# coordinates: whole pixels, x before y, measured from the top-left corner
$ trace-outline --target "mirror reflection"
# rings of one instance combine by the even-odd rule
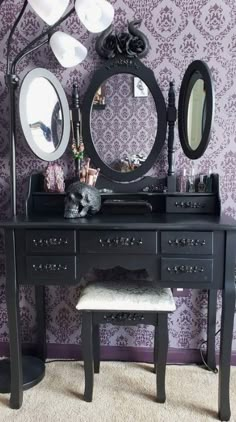
[[[26,98],[26,118],[34,141],[39,149],[46,153],[52,153],[57,149],[61,141],[63,132],[62,111],[60,100],[55,89],[48,79],[41,77],[36,77],[30,83]]]
[[[114,170],[121,172],[129,172],[133,171],[142,165],[150,154],[155,142],[158,127],[158,123],[156,107],[154,100],[147,86],[141,79],[129,74],[115,74],[105,81],[95,94],[91,114],[91,122],[90,120],[92,138],[94,146],[98,154],[105,164]]]
[[[204,85],[204,81],[199,74],[197,81],[196,79],[197,71],[192,78],[192,83],[190,82],[190,86],[192,86],[188,104],[187,119],[187,134],[189,145],[192,150],[196,150],[199,146],[201,141],[205,126],[205,121],[206,115],[205,117],[206,105],[206,93]]]

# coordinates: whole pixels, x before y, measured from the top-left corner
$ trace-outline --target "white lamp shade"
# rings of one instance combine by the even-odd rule
[[[30,5],[34,10],[40,17],[43,20],[49,25],[52,25],[57,22],[64,13],[69,4],[69,0],[27,0]]]
[[[114,16],[114,9],[112,5],[108,1],[104,0],[76,0],[75,5],[76,14],[77,13],[79,18],[83,24],[89,31],[93,33],[97,33],[102,31],[106,29],[112,23]]]
[[[66,68],[75,66],[82,62],[85,58],[87,54],[87,49],[77,40],[73,37],[67,34],[60,31],[57,31],[51,36],[50,41],[50,45],[53,52],[59,62],[62,66]]]

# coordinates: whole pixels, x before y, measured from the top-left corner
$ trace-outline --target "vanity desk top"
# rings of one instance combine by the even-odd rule
[[[72,228],[81,230],[85,229],[89,230],[100,229],[120,229],[124,228],[129,229],[151,230],[155,229],[160,230],[182,230],[187,228],[194,231],[205,230],[236,230],[236,220],[229,216],[224,214],[220,216],[212,215],[170,214],[161,213],[159,214],[152,213],[147,215],[109,215],[111,216],[97,214],[96,216],[86,218],[74,219],[66,219],[58,217],[49,217],[39,216],[31,217],[17,216],[8,220],[1,220],[0,225],[3,228],[51,228],[55,227],[62,228]]]

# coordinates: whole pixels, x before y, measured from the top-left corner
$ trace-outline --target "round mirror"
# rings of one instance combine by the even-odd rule
[[[166,135],[166,108],[164,99],[155,79],[153,72],[147,68],[137,59],[129,59],[128,64],[119,64],[114,60],[109,61],[109,66],[105,66],[96,72],[86,93],[82,111],[83,115],[83,135],[86,151],[95,166],[101,169],[101,173],[110,179],[122,182],[133,181],[145,175],[155,162],[164,143]]]
[[[107,79],[99,88],[94,97],[91,112],[91,135],[95,149],[100,158],[107,166],[116,171],[122,173],[135,171],[139,167],[143,165],[149,156],[154,145],[157,131],[157,113],[154,99],[147,86],[141,79],[131,74],[116,74]]]
[[[61,157],[65,150],[68,144],[70,133],[69,106],[64,91],[56,77],[50,72],[45,69],[38,68],[33,70],[27,74],[22,84],[20,94],[19,103],[20,119],[25,138],[33,152],[40,158],[46,161],[53,161]]]
[[[200,158],[205,151],[209,142],[214,110],[213,103],[213,89],[210,71],[206,64],[201,61],[194,61],[189,66],[184,76],[180,90],[178,116],[180,142],[187,157],[194,159]]]

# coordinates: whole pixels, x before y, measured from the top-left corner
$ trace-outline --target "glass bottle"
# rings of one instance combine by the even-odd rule
[[[187,182],[188,187],[187,191],[192,193],[195,192],[195,171],[193,165],[191,168],[191,172],[189,177],[188,178],[188,184]]]
[[[199,193],[203,193],[206,192],[206,184],[204,182],[204,175],[202,174],[200,174],[200,181],[199,181],[197,189]]]
[[[206,177],[206,192],[208,193],[212,193],[212,178],[211,176],[212,172],[210,168]]]
[[[183,168],[182,174],[180,176],[179,184],[179,188],[180,192],[186,192],[187,190],[187,181],[188,181],[186,173],[186,168]]]

